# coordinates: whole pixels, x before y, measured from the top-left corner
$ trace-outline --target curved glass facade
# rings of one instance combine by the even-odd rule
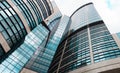
[[[51,16],[51,11],[48,4],[46,0],[45,1],[39,0],[39,1],[33,0],[1,0],[0,3],[0,39],[0,73],[18,73],[24,68],[26,64],[29,60],[35,56],[32,56],[38,52],[40,53],[44,51],[46,49],[44,48],[49,38],[48,37],[49,33],[50,35],[50,31],[47,25],[45,24],[41,24],[43,20],[49,16],[50,14]],[[41,3],[37,3],[37,2],[42,1]],[[40,6],[44,7],[42,8],[42,10]],[[40,11],[43,10],[43,12]]]
[[[73,35],[72,35],[69,37],[67,37],[67,40],[61,43],[58,48],[54,57],[53,61],[49,70],[49,73],[52,73],[53,71],[53,73],[57,72],[57,68],[59,67],[59,73],[64,73],[69,71],[70,70],[71,70],[84,66],[91,64],[90,53],[88,38],[88,34],[87,29],[84,29],[78,32]],[[60,60],[61,59],[63,60]]]
[[[17,46],[15,45],[19,43],[17,42],[19,42],[24,38],[27,33],[25,28],[22,22],[19,17],[13,9],[6,1],[2,1],[1,3],[0,1],[0,31],[4,37],[10,47],[13,48],[15,46]]]
[[[29,27],[30,27],[31,30],[35,28],[37,24],[36,25],[35,19],[34,19],[32,14],[30,10],[24,2],[23,0],[12,0],[12,1],[17,7],[21,12],[25,18],[27,22]]]
[[[47,9],[48,15],[51,15],[51,12],[49,4],[48,4],[47,0],[42,0],[45,5],[46,9]]]
[[[27,0],[27,1],[30,5],[34,12],[37,18],[39,24],[43,19],[42,18],[42,16],[37,6],[33,0]]]
[[[102,25],[98,25],[92,26],[90,27],[90,31],[91,39],[92,49],[94,61],[95,63],[98,62],[110,59],[120,57],[120,48],[119,50],[118,46],[114,40],[112,36],[109,32],[104,24],[100,24]]]
[[[90,26],[85,26],[76,31],[66,38],[59,46],[57,50],[53,60],[50,68],[48,72],[50,73],[54,73],[58,72],[59,73],[63,73],[71,71],[82,67],[85,66],[95,63],[115,58],[120,57],[120,49],[114,40],[112,36],[109,32],[107,28],[103,22],[101,23],[96,23],[88,25]]]
[[[99,64],[103,61],[113,59],[120,57],[120,49],[113,38],[113,37],[108,30],[104,23],[101,19],[94,7],[92,3],[87,3],[89,4],[86,4],[76,10],[71,17],[70,28],[70,30],[68,34],[63,40],[59,45],[57,50],[55,54],[52,62],[48,71],[48,73],[64,73],[72,71],[74,72],[73,70],[87,66],[94,65],[99,62]],[[75,32],[71,32],[72,29]],[[86,71],[86,72],[90,73],[87,71]],[[89,68],[88,66],[87,68]],[[96,66],[95,67],[96,69]]]
[[[82,27],[83,26],[84,26],[97,21],[102,20],[98,13],[94,7],[95,6],[91,3],[87,3],[89,4],[86,4],[77,9],[71,16],[71,25],[70,30],[73,30],[71,29],[76,30]]]
[[[42,0],[36,0],[36,1],[38,4],[41,10],[45,20],[46,17],[47,19],[47,12],[42,2]]]

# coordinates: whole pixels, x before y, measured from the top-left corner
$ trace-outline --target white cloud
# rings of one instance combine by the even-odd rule
[[[120,0],[102,0],[98,1],[96,0],[92,0],[94,3],[97,10],[102,18],[106,24],[111,33],[113,33],[120,32],[120,28],[119,30],[120,27],[120,23],[119,25],[120,21],[120,13],[119,15],[120,11]]]
[[[120,5],[120,0],[105,0],[108,5],[108,9],[109,7],[115,9],[113,8],[118,8]]]

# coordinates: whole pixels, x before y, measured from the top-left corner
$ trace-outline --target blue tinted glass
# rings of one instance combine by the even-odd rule
[[[39,31],[38,34],[34,35],[32,31],[26,36],[24,43],[18,48],[10,55],[9,56],[6,60],[4,60],[0,66],[0,70],[3,70],[3,73],[8,73],[12,71],[16,72],[14,73],[19,73],[23,67],[31,57],[35,51],[41,44],[42,42],[39,41],[47,40],[46,39],[48,35],[49,34],[45,34],[46,35],[43,34],[41,35],[44,35],[44,38],[41,39],[37,36],[42,36],[40,35],[42,32],[42,31],[36,30],[40,28],[35,28],[33,31],[36,32],[34,31]],[[45,32],[48,33],[48,31]],[[43,30],[46,28],[42,29]],[[5,66],[5,70],[4,68]]]

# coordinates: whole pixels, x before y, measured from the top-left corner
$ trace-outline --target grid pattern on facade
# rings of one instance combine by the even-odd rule
[[[107,28],[104,24],[98,24],[100,25],[91,26],[90,28],[91,40],[92,46],[94,57],[94,61],[95,63],[98,62],[111,59],[115,58],[120,56],[120,48],[119,50],[118,46],[109,32]]]
[[[58,46],[63,33],[64,33],[65,29],[67,26],[67,24],[63,24],[62,22],[62,24],[58,24],[58,21],[60,21],[60,17],[59,19],[56,19],[49,24],[50,25],[52,26],[48,26],[52,29],[51,30],[55,29],[53,27],[57,25],[59,26],[55,27],[57,28],[56,31],[51,31],[55,33],[51,35],[49,39],[45,48],[45,50],[42,55],[40,54],[39,53],[36,57],[36,59],[34,55],[33,57],[35,60],[34,61],[33,63],[32,61],[32,65],[30,61],[26,67],[27,68],[28,68],[37,72],[46,73],[47,73],[48,70],[52,60],[55,52]],[[63,21],[68,21],[69,19],[68,18],[66,19],[63,17],[64,18]],[[52,24],[55,23],[56,25]],[[33,60],[32,58],[31,60]]]
[[[29,62],[28,64],[27,62],[26,68],[36,71],[36,72],[47,73],[47,71],[51,62],[56,49],[56,48],[58,45],[60,38],[58,36],[54,36],[55,31],[53,31],[51,32],[53,33],[50,38],[49,41],[48,41],[44,51],[42,53],[38,53],[32,57],[30,61]],[[56,26],[54,25],[58,25],[59,27],[58,21],[60,21],[60,17],[59,19],[56,19],[50,23],[49,27],[52,31],[54,29],[53,28]],[[39,51],[38,49],[37,53]],[[57,26],[56,29],[58,28]]]
[[[88,33],[86,29],[84,30],[83,30],[76,34],[72,36],[68,39],[64,54],[62,59],[61,66],[59,72],[66,72],[70,70],[71,70],[84,66],[91,64],[90,58],[89,45],[88,40],[88,36],[87,38],[88,34],[86,33]]]
[[[41,0],[36,0],[36,1],[38,4],[42,12],[44,19],[47,18],[47,13],[43,4]]]
[[[88,33],[86,29],[83,30],[75,34],[67,39],[67,44],[68,45],[64,46],[65,42],[62,43],[60,47],[59,45],[59,48],[56,52],[55,57],[54,55],[54,59],[51,65],[52,66],[53,64],[53,67],[50,68],[50,72],[54,72],[56,70],[59,63],[63,48],[65,47],[65,49],[62,59],[60,66],[60,70],[59,71],[60,73],[65,72],[69,72],[67,71],[71,70],[84,66],[91,64],[90,55],[89,49],[88,36],[87,38]]]
[[[29,3],[33,10],[37,18],[39,24],[42,20],[42,16],[37,6],[33,0],[27,0],[28,4]]]
[[[42,0],[44,3],[46,7],[48,14],[49,15],[51,15],[51,12],[49,4],[48,4],[47,0]]]
[[[12,54],[8,56],[9,57],[5,59],[0,65],[0,73],[19,73],[24,66],[34,53],[36,50],[37,49],[42,49],[40,48],[39,47],[48,36],[49,31],[44,27],[41,25],[40,25],[38,26],[31,32],[27,35],[23,44],[15,50]]]
[[[29,27],[30,27],[31,30],[35,28],[37,24],[36,25],[35,19],[34,19],[32,14],[30,10],[24,2],[23,0],[18,1],[20,0],[12,0],[12,1],[17,7],[21,12],[25,18],[27,22]]]
[[[14,46],[19,43],[16,42],[20,42],[22,38],[23,39],[27,33],[24,26],[22,22],[11,6],[5,1],[1,1],[3,2],[0,2],[0,7],[1,5],[0,10],[0,31],[4,37],[10,47],[13,48],[13,46]]]
[[[120,50],[118,46],[114,40],[112,36],[103,22],[101,23],[96,23],[98,24],[94,23],[89,25],[88,24],[86,28],[82,27],[85,29],[79,30],[76,34],[76,31],[74,35],[67,37],[68,38],[64,40],[64,42],[61,43],[58,48],[53,59],[52,63],[48,72],[52,73],[52,72],[54,73],[58,71],[58,73],[62,73],[71,71],[81,67],[86,66],[92,64],[91,60],[93,59],[93,63],[101,62],[102,61],[112,59],[119,57],[120,57]],[[66,46],[63,44],[65,44],[65,40],[67,40],[67,42]],[[90,44],[91,46],[92,52],[90,52]],[[90,36],[90,40],[88,40],[88,35]],[[93,57],[89,55],[93,54]],[[61,57],[62,55],[63,53],[63,57]],[[91,44],[88,43],[92,42],[91,43]],[[87,31],[89,30],[90,32]],[[60,68],[59,66],[60,63]],[[65,50],[63,49],[65,48]],[[89,28],[91,29],[88,29]],[[64,53],[63,51],[64,50]]]

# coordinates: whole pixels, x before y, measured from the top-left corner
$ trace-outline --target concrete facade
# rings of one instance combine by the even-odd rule
[[[19,73],[38,73],[36,72],[35,72],[26,68],[23,68],[21,72]]]
[[[0,42],[5,52],[8,52],[11,48],[9,46],[7,42],[4,38],[2,34],[0,32]]]

